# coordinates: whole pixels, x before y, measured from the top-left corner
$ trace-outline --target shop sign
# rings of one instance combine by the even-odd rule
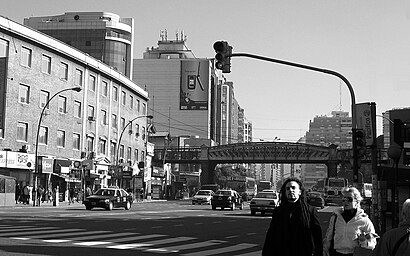
[[[34,162],[35,164],[34,158],[35,158],[34,154],[22,153],[18,152],[6,151],[0,151],[0,167],[12,168],[17,169],[34,169]]]
[[[42,163],[42,173],[53,173],[53,159],[49,158],[43,158]]]

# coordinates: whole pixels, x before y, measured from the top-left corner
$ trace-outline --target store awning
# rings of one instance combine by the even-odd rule
[[[72,182],[81,183],[81,179],[73,178],[75,177],[70,177],[69,175],[61,174],[52,173],[52,175],[56,176],[63,179],[67,182]]]

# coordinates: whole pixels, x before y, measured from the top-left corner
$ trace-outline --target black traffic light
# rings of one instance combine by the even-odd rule
[[[365,133],[363,129],[356,129],[354,133],[354,135],[355,145],[358,159],[359,158],[363,158],[366,154],[366,142]]]
[[[231,62],[232,48],[226,41],[216,41],[213,46],[216,53],[215,58],[217,60],[215,66],[216,64],[216,68],[222,70],[223,73],[230,73]]]

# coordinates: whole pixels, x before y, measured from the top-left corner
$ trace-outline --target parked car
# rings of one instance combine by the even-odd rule
[[[308,204],[312,205],[313,206],[320,207],[322,210],[325,206],[325,200],[321,193],[319,192],[308,192],[307,197]]]
[[[218,190],[213,196],[211,200],[212,209],[214,210],[218,207],[219,207],[223,210],[225,208],[231,208],[229,209],[234,210],[238,207],[241,211],[243,208],[243,200],[239,193],[234,190],[230,190],[226,189],[227,190]]]
[[[342,201],[342,196],[340,195],[329,195],[324,198],[325,200],[325,205],[338,206],[342,206],[343,200]]]
[[[212,190],[200,190],[193,196],[192,201],[192,203],[193,205],[198,204],[211,204],[211,200],[214,193]]]
[[[251,215],[255,215],[257,213],[255,212],[260,212],[262,216],[263,215],[267,212],[273,212],[273,211],[278,204],[278,196],[276,192],[272,191],[263,191],[258,193],[255,197],[251,199],[250,204]]]
[[[98,190],[92,195],[85,198],[84,202],[83,202],[87,210],[90,210],[94,208],[104,208],[108,210],[112,210],[114,208],[124,207],[127,211],[130,209],[133,201],[132,196],[123,189],[117,188],[103,188]]]

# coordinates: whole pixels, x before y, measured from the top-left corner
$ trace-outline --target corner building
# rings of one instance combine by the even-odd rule
[[[133,34],[134,22],[133,18],[122,18],[115,14],[107,12],[67,12],[61,15],[24,18],[24,24],[35,29],[51,36],[86,53],[112,67],[120,73],[132,79]]]
[[[39,185],[48,188],[59,186],[62,192],[70,186],[78,186],[79,180],[78,169],[85,168],[90,173],[85,182],[95,187],[111,185],[118,174],[108,168],[115,162],[116,157],[130,165],[141,161],[145,162],[146,152],[147,118],[138,118],[129,125],[129,132],[125,132],[118,148],[119,137],[126,124],[137,117],[146,115],[147,109],[148,93],[128,78],[100,61],[64,43],[33,29],[0,16],[0,174],[15,177],[18,184],[34,186],[35,154],[37,131],[42,110],[45,108],[38,135],[38,155]],[[62,90],[81,86],[81,93],[70,90],[62,92]],[[129,186],[130,181],[126,181],[124,187]],[[47,183],[50,179],[52,184]]]

